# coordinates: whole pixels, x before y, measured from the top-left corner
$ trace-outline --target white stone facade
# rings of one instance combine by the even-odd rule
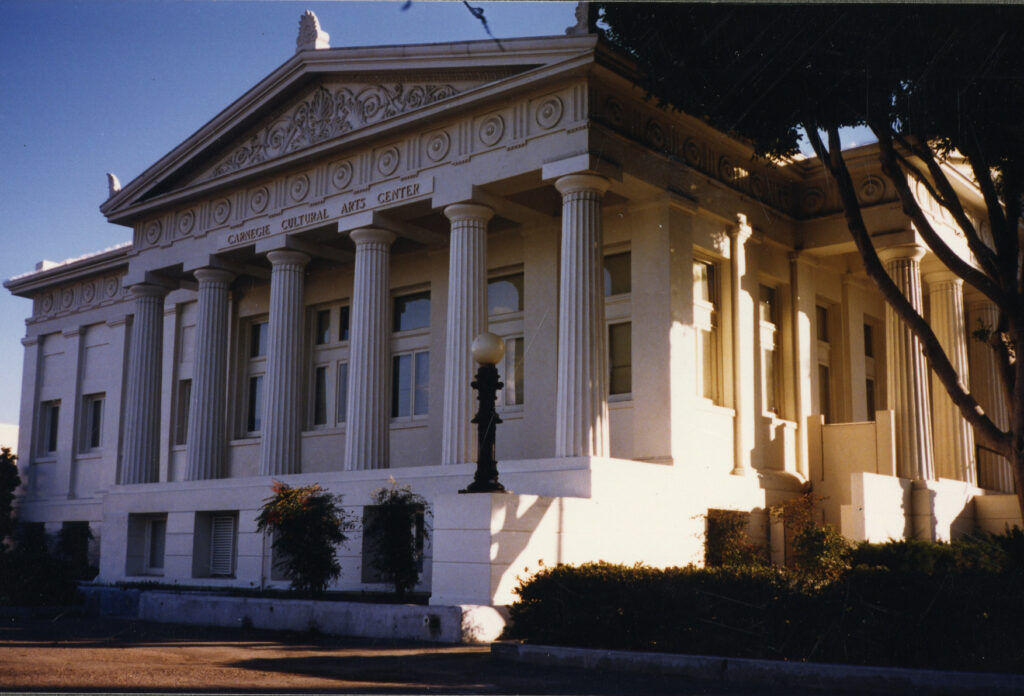
[[[586,34],[559,38],[508,40],[500,53],[487,42],[403,47],[400,68],[388,48],[331,48],[313,39],[271,75],[101,206],[109,221],[134,228],[133,244],[10,280],[5,287],[34,301],[26,332],[20,437],[22,518],[56,529],[66,522],[88,522],[99,539],[100,581],[156,579],[181,585],[278,585],[267,540],[255,532],[255,515],[273,480],[319,484],[343,497],[356,516],[390,475],[432,501],[435,527],[421,584],[435,603],[505,604],[524,566],[600,559],[668,565],[700,561],[709,510],[744,509],[777,558],[785,546],[765,511],[810,486],[825,497],[822,516],[852,538],[945,537],[992,523],[998,495],[1012,492],[1003,461],[975,450],[972,433],[930,381],[921,351],[866,278],[825,177],[813,159],[770,170],[751,159],[750,150],[684,115],[661,112],[617,70],[625,60]],[[891,273],[989,400],[1000,398],[990,357],[972,343],[965,313],[986,313],[921,246],[867,147],[846,153]],[[501,481],[514,494],[458,494],[472,479],[475,439],[469,344],[484,329],[506,339],[496,448]],[[362,581],[359,533],[343,551],[338,589],[377,589]],[[229,530],[228,558],[212,549],[211,530]]]

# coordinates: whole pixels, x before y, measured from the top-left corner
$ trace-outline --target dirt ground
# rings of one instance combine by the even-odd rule
[[[518,664],[491,658],[488,646],[459,646],[330,637],[296,633],[154,624],[127,619],[60,616],[56,618],[2,619],[0,626],[0,691],[101,692],[320,692],[382,694],[722,694],[821,694],[816,691],[775,690],[769,685],[754,685],[748,688],[678,678]]]

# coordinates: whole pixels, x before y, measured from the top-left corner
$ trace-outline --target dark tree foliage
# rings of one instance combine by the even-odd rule
[[[274,535],[273,548],[281,555],[285,571],[293,589],[314,596],[322,594],[330,582],[339,576],[341,568],[337,558],[336,547],[347,540],[346,532],[354,528],[351,519],[341,506],[342,497],[325,491],[317,484],[301,487],[291,487],[276,480],[272,487],[273,495],[266,499],[256,519],[259,531],[271,531]]]
[[[722,131],[751,142],[758,154],[776,156],[795,153],[801,127],[838,189],[849,229],[868,273],[892,307],[919,338],[930,365],[982,443],[1011,460],[1019,503],[1024,512],[1024,361],[1016,360],[1016,348],[1024,345],[1024,277],[1019,233],[1024,173],[1024,7],[961,5],[760,5],[599,3],[608,38],[635,58],[644,76],[643,86],[662,103],[701,118]],[[917,313],[885,272],[871,241],[841,149],[840,127],[866,125],[876,134],[882,170],[897,190],[903,209],[926,244],[945,265],[999,307],[1000,319],[987,338],[1001,357],[1003,387],[1010,409],[1010,425],[1005,431],[992,422],[966,389],[925,319]],[[912,192],[911,182],[918,182],[951,214],[971,249],[973,263],[959,257],[932,226]],[[961,166],[972,177],[985,202],[985,213],[979,220],[968,214],[949,166]]]
[[[15,491],[21,483],[16,463],[17,458],[8,447],[2,447],[0,451],[0,554],[4,549],[4,539],[11,535],[15,528],[15,522],[13,506]]]

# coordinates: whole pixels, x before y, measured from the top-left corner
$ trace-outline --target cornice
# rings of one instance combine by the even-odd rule
[[[3,284],[13,295],[24,297],[32,297],[41,291],[71,282],[76,282],[86,276],[97,276],[128,268],[128,257],[133,250],[130,243],[78,260],[60,264],[54,267],[24,274],[7,280]]]

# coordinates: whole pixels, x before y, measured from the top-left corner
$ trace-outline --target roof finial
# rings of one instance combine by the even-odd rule
[[[585,35],[596,31],[597,9],[591,2],[585,0],[577,3],[575,11],[576,24],[566,28],[565,34],[570,36],[575,35]]]
[[[121,185],[116,175],[115,174],[107,172],[108,184],[108,197],[112,196],[116,193],[121,190]]]
[[[299,27],[299,31],[296,44],[296,52],[313,49],[313,50],[330,48],[329,39],[329,34],[321,30],[316,14],[307,9],[304,14],[300,18]]]

